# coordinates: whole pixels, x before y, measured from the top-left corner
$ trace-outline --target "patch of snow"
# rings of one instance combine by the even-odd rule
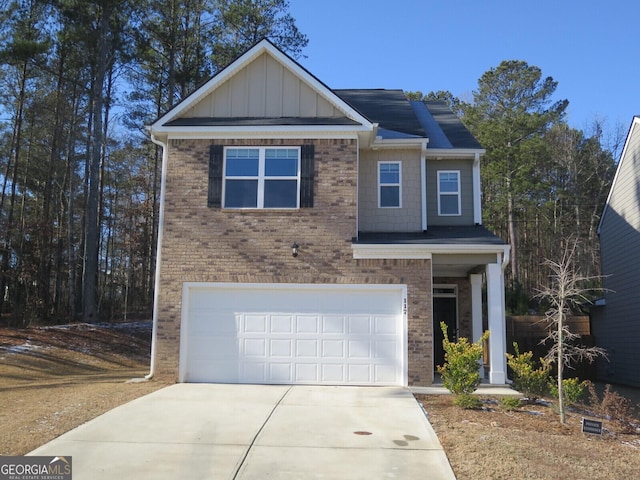
[[[0,350],[7,353],[23,353],[35,350],[39,350],[46,349],[46,347],[39,345],[32,345],[28,341],[21,345],[4,346],[0,346]]]

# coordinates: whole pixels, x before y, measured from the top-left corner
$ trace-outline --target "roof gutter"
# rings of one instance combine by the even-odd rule
[[[150,131],[151,135],[151,141],[162,148],[161,185],[157,243],[156,250],[156,260],[154,286],[154,293],[152,323],[152,336],[150,362],[150,371],[144,378],[146,381],[152,379],[155,374],[155,369],[157,350],[157,337],[159,304],[160,278],[161,250],[163,234],[164,212],[165,197],[166,175],[168,152],[167,144],[159,140],[155,137],[154,133]]]

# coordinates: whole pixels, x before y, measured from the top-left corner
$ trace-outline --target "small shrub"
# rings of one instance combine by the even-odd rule
[[[602,417],[609,419],[617,424],[623,433],[630,433],[634,431],[633,423],[635,423],[634,414],[634,409],[630,400],[611,390],[611,385],[607,384],[603,392],[602,399],[599,396],[593,383],[587,381],[590,405],[593,410]]]
[[[482,405],[482,401],[476,396],[466,393],[462,393],[464,394],[459,394],[455,396],[453,400],[453,404],[459,407],[466,409],[479,409]]]
[[[540,367],[536,368],[536,364],[533,360],[533,352],[528,352],[520,353],[517,343],[514,342],[515,355],[507,353],[507,364],[512,369],[513,375],[513,384],[514,388],[530,399],[534,400],[546,394],[551,368],[551,363],[540,357]]]
[[[437,367],[438,373],[442,376],[443,384],[449,391],[456,395],[469,394],[473,393],[479,385],[481,381],[479,370],[479,362],[482,356],[482,343],[488,336],[488,332],[485,332],[481,339],[477,343],[472,343],[466,338],[462,337],[456,342],[451,342],[448,337],[446,324],[443,321],[440,325],[444,335],[443,346],[445,353],[445,365]]]
[[[506,397],[500,397],[499,402],[502,408],[507,411],[513,411],[519,409],[521,406],[521,399],[518,397]]]
[[[581,382],[576,378],[571,378],[567,379],[563,379],[563,387],[564,399],[567,405],[576,405],[585,394],[586,392],[588,383],[585,381]],[[550,381],[548,386],[550,392],[554,398],[558,399],[558,386],[556,382]]]

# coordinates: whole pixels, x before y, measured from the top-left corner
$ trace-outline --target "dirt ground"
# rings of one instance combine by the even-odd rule
[[[98,326],[85,324],[19,330],[0,328],[0,426],[0,455],[22,455],[73,428],[115,407],[168,385],[157,381],[133,382],[129,380],[142,378],[149,370],[150,322]],[[465,410],[452,405],[452,397],[447,395],[418,396],[444,448],[458,480],[473,479],[625,479],[640,478],[640,429],[631,428],[631,433],[623,433],[615,422],[603,419],[605,432],[602,436],[581,433],[582,413],[569,412],[566,425],[561,425],[552,404],[532,404],[511,412],[505,411],[495,398],[484,398],[483,410]],[[635,405],[640,399],[638,390],[621,390]]]

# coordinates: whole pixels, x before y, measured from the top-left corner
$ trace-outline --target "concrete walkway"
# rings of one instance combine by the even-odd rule
[[[253,385],[178,384],[163,389],[119,407],[67,433],[30,453],[34,455],[72,456],[73,480],[178,479],[343,479],[414,478],[455,479],[445,454],[422,409],[407,388],[388,387],[257,386]]]

